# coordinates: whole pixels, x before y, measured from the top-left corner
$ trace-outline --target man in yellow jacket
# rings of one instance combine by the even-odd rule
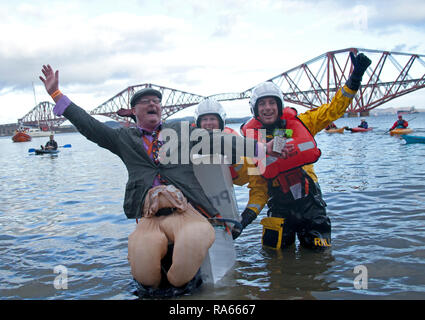
[[[241,128],[244,135],[249,136],[249,132],[254,132],[253,137],[258,139],[261,130],[266,132],[266,140],[270,140],[279,136],[288,147],[288,152],[284,155],[286,159],[279,159],[268,157],[267,163],[262,169],[262,176],[267,182],[268,218],[263,219],[263,245],[277,248],[291,246],[295,241],[296,234],[302,246],[313,249],[323,249],[331,246],[331,222],[326,213],[326,204],[322,197],[320,187],[312,163],[318,160],[320,152],[313,137],[334,121],[343,116],[360,86],[362,76],[371,62],[364,54],[355,55],[350,53],[354,69],[347,83],[337,93],[330,103],[298,115],[293,108],[283,108],[283,96],[280,88],[271,82],[265,82],[260,84],[253,89],[250,101],[251,110],[254,117]]]
[[[244,210],[241,214],[241,225],[244,228],[256,218],[267,202],[267,182],[258,174],[253,174],[249,175],[248,172],[258,171],[253,160],[249,158],[244,158],[242,163],[238,163],[230,166],[230,170],[232,178],[234,184],[241,186],[248,184],[247,186],[249,190],[249,200]],[[199,103],[195,110],[195,118],[196,126],[203,129],[211,130],[215,130],[219,129],[225,132],[238,135],[238,133],[232,129],[225,126],[226,114],[221,104],[217,101],[208,98]],[[232,231],[233,238],[236,239],[242,231],[236,228],[236,225]]]

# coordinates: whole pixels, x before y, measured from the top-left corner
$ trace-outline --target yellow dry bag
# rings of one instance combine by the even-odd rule
[[[263,225],[262,241],[262,245],[268,247],[275,249],[280,249],[281,247],[283,227],[284,222],[284,218],[272,217],[266,217],[261,220],[261,224]]]

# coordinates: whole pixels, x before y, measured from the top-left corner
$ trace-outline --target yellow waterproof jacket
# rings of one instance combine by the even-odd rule
[[[345,85],[336,94],[329,104],[324,104],[318,108],[312,109],[298,115],[298,118],[301,120],[314,137],[319,132],[327,127],[332,122],[342,117],[357,92],[350,89]],[[269,199],[267,180],[260,175],[248,175],[248,169],[257,169],[254,164],[249,158],[245,158],[244,164],[235,164],[233,167],[238,175],[232,182],[237,185],[244,185],[248,182],[249,194],[249,200],[246,207],[251,209],[259,214]],[[307,173],[316,183],[318,180],[316,173],[315,175],[313,164],[302,166]],[[272,185],[279,186],[278,182],[276,178]]]
[[[236,164],[232,165],[235,172],[236,172],[237,176],[233,179],[233,183],[237,185],[242,186],[248,183],[249,195],[249,199],[246,207],[254,211],[258,215],[261,211],[267,202],[268,196],[267,181],[260,175],[259,170],[251,159],[247,158],[243,158],[244,160],[242,164]],[[252,174],[254,170],[258,172],[256,174]]]
[[[304,124],[309,130],[312,135],[315,136],[319,132],[327,127],[329,124],[343,116],[347,108],[351,102],[356,93],[356,91],[350,89],[344,85],[337,93],[334,97],[329,104],[324,104],[317,108],[309,110],[303,113],[298,115],[298,117]],[[318,181],[317,175],[315,174],[313,164],[303,166],[303,168],[310,177],[316,182]]]
[[[350,89],[344,85],[336,94],[329,104],[324,104],[318,108],[312,109],[298,115],[298,117],[308,129],[313,136],[322,130],[326,128],[329,124],[343,116],[347,108],[350,104],[356,93],[356,91]],[[315,173],[313,163],[302,167],[307,174],[316,182],[319,180]],[[278,186],[279,184],[277,178],[273,182],[273,186]]]

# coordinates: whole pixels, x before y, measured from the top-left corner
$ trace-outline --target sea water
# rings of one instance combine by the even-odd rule
[[[261,248],[261,220],[266,214],[267,206],[253,223],[247,227],[235,242],[236,260],[234,267],[216,286],[205,286],[193,294],[180,299],[425,299],[425,144],[406,145],[403,139],[385,133],[395,121],[395,116],[365,117],[373,131],[364,133],[329,134],[321,132],[315,136],[323,155],[315,166],[332,225],[332,248],[322,254],[304,249],[297,243],[290,248],[277,251]],[[58,156],[28,154],[28,150],[46,142],[44,138],[35,138],[29,143],[13,143],[10,137],[0,138],[0,299],[137,299],[127,259],[127,237],[135,229],[135,221],[126,219],[122,206],[127,173],[119,158],[82,137],[79,133],[55,134],[55,139],[59,145],[71,144],[72,148],[63,148]],[[409,123],[414,135],[425,135],[425,114],[421,113],[404,118],[417,117]],[[235,186],[235,190],[239,211],[244,209],[248,199],[248,188]],[[342,118],[336,121],[336,126],[358,126],[359,118]]]

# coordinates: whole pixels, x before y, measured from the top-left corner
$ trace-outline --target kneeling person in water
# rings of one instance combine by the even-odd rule
[[[188,123],[183,122],[171,123],[162,123],[161,118],[162,109],[161,104],[162,95],[160,91],[150,88],[142,89],[133,95],[130,102],[132,112],[137,122],[137,127],[113,129],[98,121],[64,95],[59,90],[59,72],[46,65],[42,70],[44,77],[39,77],[56,104],[54,114],[65,116],[85,137],[120,157],[129,172],[123,208],[128,219],[141,219],[133,233],[129,236],[128,257],[133,277],[143,285],[155,288],[160,286],[164,273],[171,286],[180,287],[194,278],[215,238],[214,230],[207,218],[217,216],[218,212],[203,191],[201,186],[195,176],[192,163],[170,164],[162,164],[158,155],[162,143],[160,135],[165,129],[174,130],[177,140],[175,144],[176,152],[182,154],[183,150],[190,149],[196,143],[183,137],[183,129],[192,130],[200,130],[195,128],[189,128]],[[254,140],[249,141],[241,137],[235,137],[237,144],[230,143],[223,137],[214,140],[212,134],[203,135],[210,140],[210,154],[220,149],[225,144],[224,152],[229,152],[228,158],[234,159],[236,155],[236,145],[246,145],[251,143],[258,152],[264,148]],[[171,267],[167,270],[162,270],[161,261],[166,255],[170,242],[174,245]],[[273,141],[265,146],[268,153],[272,153]]]

